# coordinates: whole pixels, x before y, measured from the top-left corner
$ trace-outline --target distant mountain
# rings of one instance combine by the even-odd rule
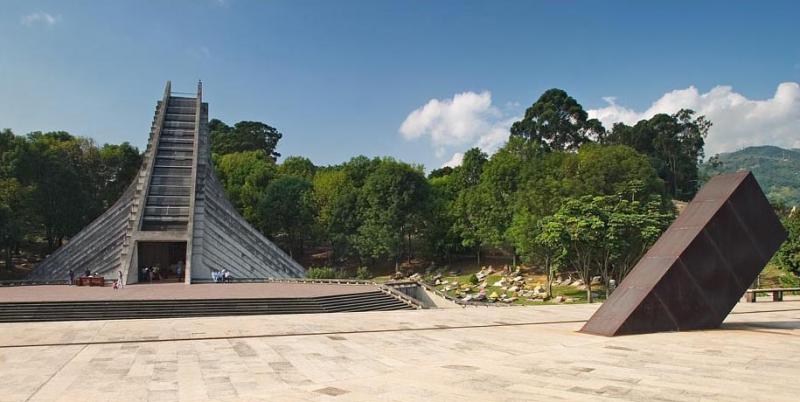
[[[712,158],[701,167],[701,172],[707,177],[722,173],[734,172],[741,170],[751,170],[770,200],[782,202],[788,205],[800,205],[800,149],[785,149],[774,146],[756,146],[746,148],[736,152],[720,154]]]

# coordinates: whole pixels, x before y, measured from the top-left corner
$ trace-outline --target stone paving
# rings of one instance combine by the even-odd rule
[[[598,305],[575,305],[307,315],[227,317],[150,320],[0,324],[0,401],[364,401],[479,400],[500,401],[561,400],[797,400],[800,393],[800,335],[800,302],[739,304],[720,330],[605,338],[576,332]]]

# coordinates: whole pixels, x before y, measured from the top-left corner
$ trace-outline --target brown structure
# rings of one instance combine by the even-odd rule
[[[580,331],[603,336],[718,328],[728,314],[785,239],[787,234],[752,174],[748,171],[715,176],[703,187],[676,220],[658,240],[609,298]]]

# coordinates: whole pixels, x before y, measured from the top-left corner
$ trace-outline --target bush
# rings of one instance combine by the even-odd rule
[[[468,280],[470,284],[475,285],[477,285],[479,282],[479,280],[475,274],[472,274],[469,278]]]
[[[337,273],[333,268],[329,267],[310,267],[307,273],[307,278],[312,279],[336,279]]]
[[[368,268],[366,266],[362,266],[357,269],[356,274],[356,279],[363,280],[368,280],[372,277],[370,273]]]

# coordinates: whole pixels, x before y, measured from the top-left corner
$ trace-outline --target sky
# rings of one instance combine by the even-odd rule
[[[210,116],[231,124],[243,120],[264,121],[285,134],[277,149],[285,156],[302,154],[320,166],[344,162],[357,155],[391,156],[432,169],[459,162],[459,155],[475,145],[491,153],[508,138],[508,128],[547,88],[562,88],[609,128],[615,121],[633,123],[642,118],[687,107],[707,116],[714,124],[707,139],[706,155],[765,144],[800,148],[800,2],[661,1],[305,1],[196,0],[192,1],[4,1],[0,2],[0,126],[21,135],[33,131],[65,130],[106,144],[127,141],[144,148],[155,107],[168,79],[176,91],[193,91],[199,78],[204,82],[204,100],[210,103]]]

